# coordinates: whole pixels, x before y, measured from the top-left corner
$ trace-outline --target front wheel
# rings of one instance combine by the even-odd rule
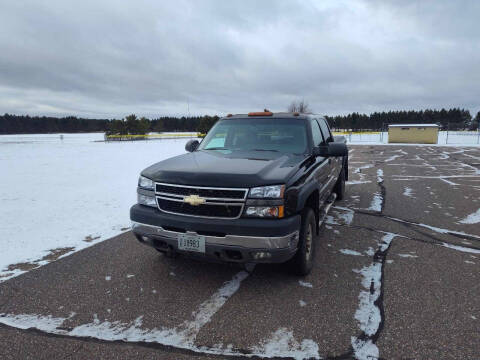
[[[315,215],[312,209],[307,208],[303,211],[302,218],[302,222],[299,237],[298,248],[297,252],[290,262],[292,269],[295,274],[304,276],[309,274],[312,270],[315,251],[316,220]]]

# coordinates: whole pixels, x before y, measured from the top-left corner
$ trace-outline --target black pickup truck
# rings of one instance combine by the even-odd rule
[[[312,268],[316,245],[315,236],[332,201],[343,198],[348,174],[348,153],[345,138],[332,136],[327,121],[321,116],[293,113],[274,113],[267,111],[239,115],[228,115],[217,122],[202,141],[190,140],[186,145],[187,153],[157,163],[142,171],[138,184],[138,203],[130,209],[133,232],[139,241],[169,255],[183,253],[227,262],[252,263],[276,263],[289,262],[296,274],[307,275]]]

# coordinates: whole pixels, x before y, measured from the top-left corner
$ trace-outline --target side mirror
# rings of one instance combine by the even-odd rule
[[[346,144],[341,142],[332,142],[328,144],[328,154],[329,156],[338,157],[347,156],[348,154],[348,149]]]
[[[192,152],[196,150],[197,149],[199,145],[199,141],[194,139],[192,139],[187,142],[185,146],[185,150],[188,152]]]
[[[336,157],[345,156],[348,154],[348,150],[346,144],[341,142],[331,142],[326,145],[318,146],[313,148],[313,154],[314,156],[331,157]]]

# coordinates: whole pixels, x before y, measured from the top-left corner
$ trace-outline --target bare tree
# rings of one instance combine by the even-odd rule
[[[302,99],[301,101],[294,101],[290,104],[288,108],[288,112],[308,113],[312,113],[312,111],[309,106],[308,102]]]

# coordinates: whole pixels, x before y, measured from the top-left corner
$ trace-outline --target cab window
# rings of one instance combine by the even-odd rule
[[[314,146],[319,146],[322,142],[323,144],[323,140],[321,132],[319,125],[316,120],[311,120],[310,125],[311,123],[312,137]]]
[[[318,119],[318,120],[323,137],[325,140],[325,142],[332,142],[333,140],[333,138],[329,128],[325,120],[323,119]]]

